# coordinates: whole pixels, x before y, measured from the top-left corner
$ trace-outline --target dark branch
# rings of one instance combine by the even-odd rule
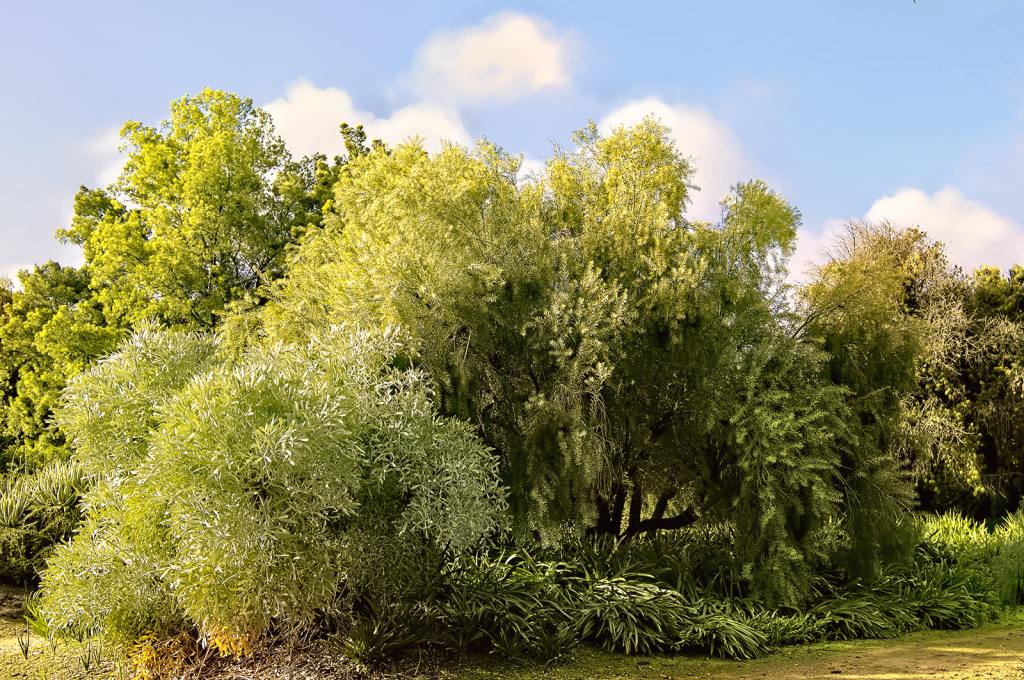
[[[705,503],[699,511],[690,508],[675,516],[667,518],[655,516],[640,522],[636,533],[645,533],[651,531],[677,529],[686,527],[695,523],[709,510],[721,500],[739,489],[739,484],[723,490],[717,495]],[[659,506],[662,500],[659,499]]]

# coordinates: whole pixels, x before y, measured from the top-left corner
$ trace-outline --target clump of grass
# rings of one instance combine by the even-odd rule
[[[935,564],[956,565],[974,574],[977,579],[991,579],[990,587],[994,598],[1001,607],[1014,609],[1024,602],[1024,508],[1006,517],[990,531],[983,523],[976,522],[955,511],[939,516],[926,518],[923,523],[925,537],[920,551]]]

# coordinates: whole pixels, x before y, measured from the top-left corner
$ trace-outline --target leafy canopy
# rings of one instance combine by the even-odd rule
[[[281,275],[285,249],[308,230],[319,228],[345,161],[337,157],[331,165],[322,154],[292,162],[266,113],[236,95],[206,89],[199,95],[172,102],[171,116],[156,129],[131,121],[121,130],[128,161],[119,180],[110,189],[81,188],[75,197],[73,223],[56,234],[61,240],[82,246],[85,264],[77,269],[50,263],[21,273],[22,290],[14,293],[7,285],[0,309],[0,378],[5,386],[0,411],[0,470],[13,464],[28,468],[68,455],[61,433],[47,426],[66,380],[81,371],[93,360],[111,351],[127,331],[151,319],[186,328],[212,328],[231,304],[260,304],[259,286]],[[355,138],[350,145],[357,154],[365,150]]]
[[[827,380],[826,355],[797,337],[783,297],[786,260],[794,247],[799,212],[761,181],[741,182],[723,202],[723,220],[718,226],[689,220],[685,213],[693,169],[674,147],[667,129],[651,119],[602,137],[593,124],[575,133],[575,150],[556,149],[542,176],[521,182],[519,161],[485,140],[471,150],[451,144],[431,157],[414,141],[386,153],[379,148],[353,162],[337,187],[333,218],[292,255],[289,273],[260,317],[269,333],[301,336],[341,319],[367,324],[399,323],[413,332],[420,360],[435,380],[440,411],[468,420],[499,457],[519,536],[554,543],[582,534],[621,535],[724,521],[735,525],[747,575],[784,600],[797,601],[808,569],[854,539],[841,528],[854,499],[847,477],[861,476],[866,487],[882,478],[879,515],[895,516],[908,500],[905,481],[883,464],[867,464],[847,400],[852,388]]]
[[[100,299],[118,315],[127,315],[133,322],[153,317],[168,323],[211,328],[227,305],[280,275],[294,217],[274,184],[275,176],[287,168],[290,158],[282,140],[274,134],[271,117],[247,99],[207,88],[196,96],[185,96],[171,104],[171,116],[156,129],[130,120],[120,131],[128,161],[113,188],[115,199],[102,190],[83,190],[78,197],[82,207],[69,229],[57,232],[61,240],[81,245]]]

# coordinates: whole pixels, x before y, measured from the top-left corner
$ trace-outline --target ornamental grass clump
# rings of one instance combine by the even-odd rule
[[[70,383],[58,421],[72,439],[78,459],[97,479],[84,499],[85,521],[72,542],[60,548],[43,575],[41,612],[54,632],[81,628],[100,631],[127,647],[143,636],[196,627],[211,642],[242,639],[247,650],[266,631],[308,630],[342,602],[389,590],[364,563],[375,556],[354,548],[374,543],[373,530],[409,562],[400,573],[430,570],[434,562],[416,562],[424,553],[468,549],[497,527],[504,508],[492,457],[462,422],[438,418],[431,407],[428,383],[419,371],[394,368],[403,345],[398,331],[367,332],[333,327],[300,344],[267,344],[231,354],[212,337],[152,329],[135,334],[113,354]]]
[[[924,523],[925,540],[921,548],[935,563],[950,564],[972,573],[974,580],[985,579],[994,599],[1001,607],[1014,609],[1024,602],[1024,509],[1004,518],[990,531],[984,523],[976,522],[955,511],[939,516],[926,519]]]
[[[0,481],[0,581],[22,584],[34,583],[47,558],[53,554],[57,546],[69,538],[82,517],[77,506],[82,494],[89,486],[90,480],[81,464],[73,461],[54,461],[33,473]]]
[[[1015,609],[1024,602],[1024,509],[1019,509],[1016,514],[1008,516],[994,531],[999,551],[992,559],[991,564],[1002,604]]]

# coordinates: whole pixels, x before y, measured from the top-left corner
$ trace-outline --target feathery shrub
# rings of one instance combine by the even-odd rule
[[[266,344],[233,356],[212,337],[145,328],[69,385],[58,420],[73,442],[77,457],[97,481],[84,498],[85,522],[71,544],[61,547],[43,574],[41,611],[53,629],[96,629],[129,644],[145,633],[195,626],[212,640],[253,640],[271,627],[288,630],[307,626],[341,600],[403,591],[390,583],[372,547],[385,542],[395,579],[414,575],[423,583],[434,563],[418,561],[424,553],[470,549],[500,524],[504,505],[493,459],[464,423],[437,418],[431,406],[428,384],[422,374],[393,366],[404,345],[397,330],[373,333],[341,328],[321,332],[302,345]]]

